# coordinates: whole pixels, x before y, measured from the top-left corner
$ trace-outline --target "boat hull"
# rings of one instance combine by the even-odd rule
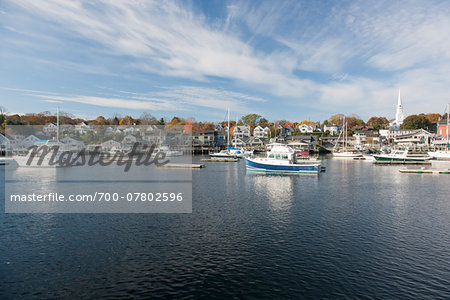
[[[450,152],[448,151],[435,151],[433,152],[427,152],[429,153],[427,154],[436,159],[445,160],[450,160]]]
[[[421,162],[429,160],[429,158],[415,158],[411,157],[407,158],[387,157],[374,155],[375,160],[377,161],[386,162],[390,161],[399,162],[406,162],[408,161]]]
[[[348,152],[333,152],[333,156],[335,157],[348,158],[362,157],[364,156],[360,153]]]
[[[303,173],[316,174],[320,173],[322,168],[321,164],[313,163],[315,164],[273,164],[260,161],[252,159],[246,158],[246,166],[248,171],[266,172],[273,173]]]

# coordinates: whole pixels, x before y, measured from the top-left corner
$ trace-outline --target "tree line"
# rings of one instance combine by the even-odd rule
[[[369,118],[366,122],[356,114],[351,114],[346,116],[343,114],[336,114],[321,122],[308,120],[299,121],[279,120],[270,121],[258,114],[247,114],[237,121],[230,121],[231,126],[242,125],[249,125],[252,131],[256,126],[268,127],[274,135],[279,127],[291,127],[295,129],[303,123],[309,126],[323,128],[324,125],[342,125],[344,118],[349,130],[353,130],[364,127],[372,128],[377,130],[390,128],[388,118],[375,116]],[[227,121],[217,122],[198,122],[192,117],[186,119],[175,116],[170,121],[164,118],[157,118],[149,113],[145,112],[141,114],[137,119],[127,115],[123,117],[117,114],[107,118],[100,116],[94,119],[90,120],[81,119],[67,113],[60,112],[60,124],[70,124],[74,125],[84,122],[88,122],[94,125],[164,125],[168,126],[175,125],[192,125],[192,132],[204,132],[214,130],[217,125],[227,127]],[[56,116],[47,111],[39,113],[32,113],[21,115],[16,114],[8,115],[5,108],[0,107],[0,121],[2,132],[7,125],[44,125],[50,122],[56,123]],[[411,115],[405,118],[401,128],[404,129],[429,129],[431,125],[446,117],[437,113]]]

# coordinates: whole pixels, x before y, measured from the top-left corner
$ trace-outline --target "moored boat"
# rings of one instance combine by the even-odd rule
[[[302,173],[317,174],[324,170],[320,160],[302,160],[301,162],[297,161],[297,154],[292,148],[284,146],[274,146],[267,154],[267,158],[246,158],[246,166],[248,171],[255,171],[271,173]]]
[[[419,156],[412,156],[408,155],[408,150],[394,150],[394,151],[388,154],[383,154],[373,155],[376,161],[385,162],[391,161],[396,162],[417,162],[426,161],[431,159],[431,156],[427,155]]]

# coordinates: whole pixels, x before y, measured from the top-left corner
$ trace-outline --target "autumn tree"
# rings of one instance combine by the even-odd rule
[[[127,115],[127,116],[124,117],[120,120],[119,125],[132,125],[136,122],[135,121],[132,117]]]
[[[145,125],[155,125],[159,124],[158,120],[155,117],[148,113],[144,112],[145,113],[142,113],[139,119],[140,120],[140,124]]]
[[[334,114],[336,115],[332,115],[328,120],[328,124],[337,125],[341,125],[343,122],[344,114]]]
[[[109,123],[103,116],[99,116],[94,120],[93,119],[92,124],[95,125],[108,125]]]
[[[432,123],[436,123],[437,122],[441,119],[441,115],[437,113],[430,113],[425,115],[428,120]]]
[[[378,130],[386,128],[389,124],[389,121],[384,117],[376,117],[374,116],[369,119],[366,124],[369,126],[371,126],[375,129]]]
[[[431,124],[430,120],[427,118],[425,114],[420,114],[418,115],[411,115],[404,119],[402,126],[401,124],[401,129],[427,129]]]

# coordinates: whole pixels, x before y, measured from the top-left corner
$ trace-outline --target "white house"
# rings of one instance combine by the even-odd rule
[[[329,125],[324,125],[323,131],[325,132],[328,131],[331,135],[335,135],[339,134],[342,130],[342,127],[340,125],[328,124]]]
[[[302,124],[298,126],[299,131],[302,133],[310,133],[314,132],[314,128],[312,126],[304,124]]]
[[[84,141],[83,141],[80,139],[72,137],[66,137],[60,140],[60,141],[64,146],[64,150],[69,151],[79,151],[85,148],[85,146]]]
[[[34,135],[30,135],[26,137],[20,142],[21,147],[22,147],[26,149],[36,144],[34,143],[37,141],[41,139],[39,138]]]
[[[93,125],[86,122],[82,122],[76,125],[75,126],[75,132],[79,133],[80,134],[85,134],[90,131],[93,131]]]
[[[233,146],[236,147],[240,148],[244,147],[248,144],[249,140],[249,137],[234,137],[232,141]]]
[[[234,129],[233,133],[233,137],[237,138],[250,137],[251,135],[250,130],[250,126],[246,125],[247,126],[236,126]]]
[[[122,144],[118,142],[113,140],[109,140],[104,142],[100,145],[102,149],[102,151],[119,151],[122,149],[121,145]]]
[[[122,148],[122,149],[126,151],[127,150],[131,150],[134,144],[138,142],[138,138],[136,136],[129,134],[130,135],[126,135],[121,142]]]
[[[42,131],[46,134],[50,134],[58,132],[57,131],[57,125],[51,122],[49,122],[45,124]]]
[[[269,134],[270,130],[267,126],[263,128],[262,127],[258,125],[258,126],[254,128],[253,135],[255,138],[262,139],[267,138]]]

